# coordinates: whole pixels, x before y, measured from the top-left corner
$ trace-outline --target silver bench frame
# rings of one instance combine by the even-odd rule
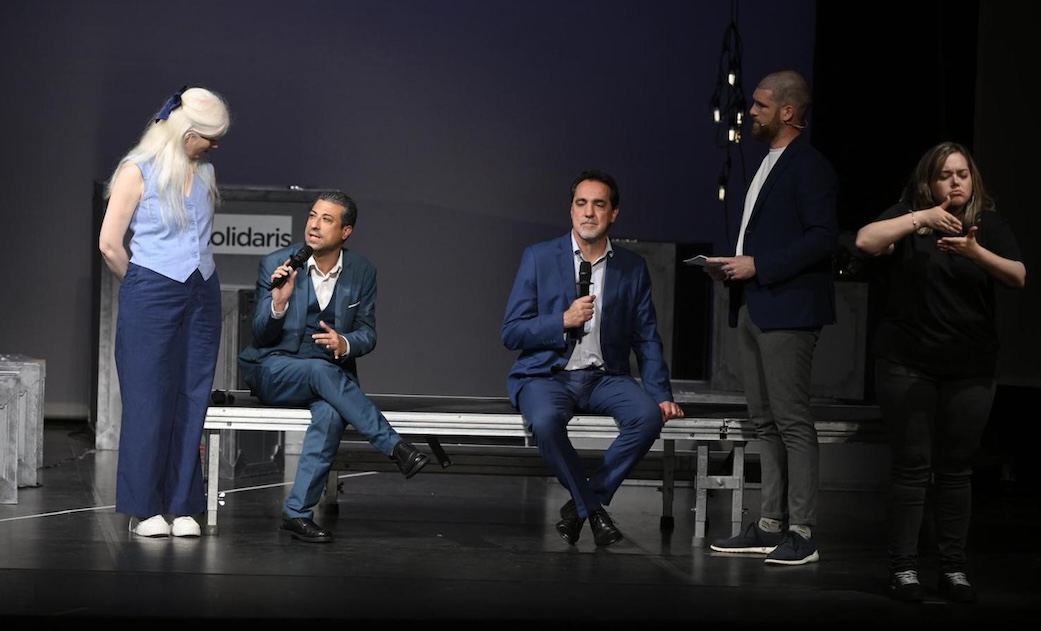
[[[731,490],[731,536],[740,533],[743,520],[745,446],[756,438],[754,426],[748,418],[722,415],[718,417],[690,417],[670,420],[664,425],[659,439],[663,461],[663,515],[671,515],[675,483],[672,465],[678,444],[682,452],[696,452],[694,546],[704,547],[706,539],[707,502],[709,490]],[[231,405],[210,405],[204,425],[207,436],[207,516],[204,530],[207,535],[218,535],[217,516],[219,503],[220,430],[288,431],[305,431],[311,422],[310,410],[284,407]],[[383,410],[384,415],[399,434],[411,436],[521,438],[525,445],[535,448],[519,413],[465,413]],[[881,434],[880,426],[865,429],[865,422],[853,421],[816,421],[819,442],[876,441]],[[605,440],[605,447],[617,434],[617,425],[611,416],[581,415],[573,417],[568,427],[571,438]],[[709,475],[710,443],[730,442],[732,467],[728,474]],[[326,502],[336,502],[338,470],[332,470],[330,474],[325,495]]]

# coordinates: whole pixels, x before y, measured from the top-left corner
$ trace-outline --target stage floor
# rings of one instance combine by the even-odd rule
[[[128,534],[126,517],[113,512],[117,451],[94,451],[94,436],[86,422],[47,420],[39,487],[19,489],[17,505],[0,505],[0,627],[6,630],[38,625],[42,618],[92,619],[127,626],[148,620],[239,621],[269,627],[320,621],[423,621],[486,626],[493,621],[531,621],[542,625],[578,627],[638,622],[653,623],[710,622],[721,628],[778,623],[807,625],[870,621],[957,624],[1008,622],[1041,612],[1038,549],[1024,544],[1022,537],[1040,517],[1037,491],[986,483],[978,487],[968,571],[981,600],[974,606],[949,604],[934,593],[935,569],[927,556],[921,573],[929,594],[922,605],[899,604],[886,596],[886,559],[883,541],[884,497],[879,491],[823,491],[815,535],[820,545],[820,563],[790,568],[765,567],[761,557],[726,555],[692,547],[694,492],[690,487],[677,489],[674,532],[659,531],[660,493],[654,485],[626,485],[608,508],[626,539],[606,549],[596,549],[587,527],[576,547],[565,546],[552,527],[566,494],[554,480],[474,475],[419,475],[407,482],[395,473],[354,474],[343,478],[338,514],[318,512],[316,520],[338,536],[332,544],[303,544],[278,531],[280,507],[296,464],[294,456],[286,456],[287,473],[225,481],[220,535],[195,539],[141,540]],[[709,501],[709,536],[725,535],[730,499],[721,491]],[[746,508],[757,515],[758,490],[746,491]]]

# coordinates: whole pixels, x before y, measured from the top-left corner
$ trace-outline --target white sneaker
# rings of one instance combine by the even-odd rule
[[[171,534],[176,537],[197,537],[201,535],[201,529],[199,525],[192,516],[180,516],[173,519]]]
[[[166,537],[170,535],[171,529],[169,524],[162,515],[156,515],[144,520],[140,520],[137,518],[131,518],[130,523],[130,532],[138,536],[147,537]]]

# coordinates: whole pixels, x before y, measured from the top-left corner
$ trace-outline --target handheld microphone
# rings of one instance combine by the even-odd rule
[[[578,287],[578,297],[588,296],[590,292],[591,280],[591,264],[587,261],[583,260],[580,264],[577,283]]]
[[[306,245],[296,253],[289,260],[288,264],[293,271],[303,266],[308,259],[313,255],[313,247]],[[270,288],[273,289],[280,287],[288,281],[290,275],[288,274],[285,276],[277,278],[271,282]]]
[[[577,288],[578,297],[584,297],[589,295],[591,283],[591,264],[587,261],[582,260],[580,264],[577,283],[578,289]],[[584,324],[572,330],[573,336],[577,339],[584,335]]]

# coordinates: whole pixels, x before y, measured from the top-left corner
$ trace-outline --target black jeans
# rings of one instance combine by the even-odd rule
[[[891,452],[888,541],[891,568],[894,572],[918,568],[918,543],[925,510],[927,491],[932,493],[937,560],[942,572],[964,571],[966,556],[965,551],[971,518],[972,490],[971,486],[972,464],[990,413],[996,389],[994,378],[949,378],[932,375],[879,358],[875,366],[876,393],[886,426]]]

